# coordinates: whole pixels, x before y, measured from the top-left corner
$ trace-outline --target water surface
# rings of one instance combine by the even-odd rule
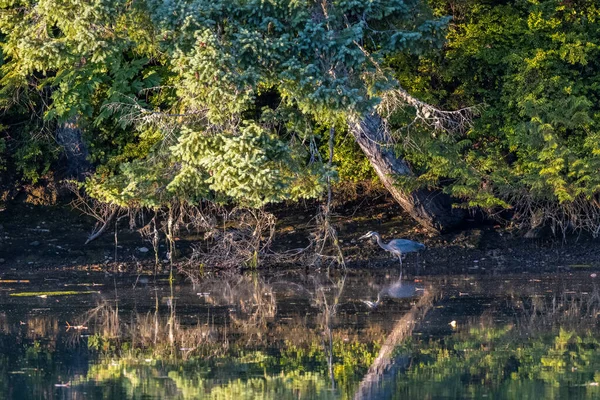
[[[211,276],[197,286],[144,276],[58,275],[50,279],[34,276],[18,282],[3,276],[0,282],[0,398],[15,399],[376,399],[497,399],[600,399],[600,334],[597,319],[600,309],[600,296],[595,279],[588,274],[438,277],[398,280],[398,271],[352,271],[345,273],[308,275],[289,271],[281,273]],[[82,292],[78,294],[44,292]],[[31,296],[14,296],[26,292]]]

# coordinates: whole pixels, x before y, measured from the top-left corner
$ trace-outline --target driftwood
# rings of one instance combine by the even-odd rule
[[[104,203],[88,196],[82,191],[77,183],[71,181],[66,183],[65,187],[71,191],[76,198],[69,204],[75,209],[86,215],[94,218],[97,222],[93,230],[85,241],[84,246],[101,236],[119,213],[127,214],[128,210],[113,204]]]
[[[94,231],[90,234],[85,243],[86,244],[87,244],[102,235],[102,234],[106,229],[112,221],[116,215],[119,209],[115,207],[112,211],[110,215],[105,219],[102,225],[99,229],[94,229]]]

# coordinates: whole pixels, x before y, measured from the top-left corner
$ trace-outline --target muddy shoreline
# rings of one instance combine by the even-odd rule
[[[356,240],[368,230],[378,231],[386,241],[395,238],[407,238],[424,243],[428,248],[419,255],[409,254],[404,265],[405,272],[412,275],[494,274],[532,273],[554,273],[566,271],[589,272],[591,277],[600,272],[600,240],[584,235],[574,235],[563,238],[524,239],[520,233],[494,225],[471,221],[460,231],[431,237],[391,201],[379,200],[361,202],[336,208],[333,218],[348,269],[398,268],[398,262],[373,242]],[[94,224],[93,220],[66,205],[47,206],[23,204],[12,205],[0,212],[0,274],[18,274],[25,272],[64,271],[104,271],[110,273],[153,273],[155,269],[152,246],[124,223],[119,226],[116,246],[114,228],[89,244],[83,245]],[[282,251],[302,247],[307,244],[312,222],[316,209],[312,204],[291,209],[283,208],[273,210],[278,219],[278,232],[275,239],[275,250]],[[184,255],[189,252],[190,245],[200,239],[199,234],[187,233],[178,238],[177,245]],[[262,269],[295,268],[306,268],[300,264],[284,265],[262,265]],[[163,243],[159,249],[160,258],[165,259],[166,248]],[[164,262],[157,271],[165,273],[169,267]]]

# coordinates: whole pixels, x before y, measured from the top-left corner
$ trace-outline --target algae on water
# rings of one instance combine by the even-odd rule
[[[42,297],[57,296],[80,295],[85,294],[100,293],[96,291],[47,291],[45,292],[27,292],[11,293],[10,296],[19,297]]]

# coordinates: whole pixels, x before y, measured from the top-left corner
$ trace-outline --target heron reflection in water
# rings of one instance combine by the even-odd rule
[[[375,302],[368,300],[360,300],[365,304],[371,309],[377,308],[381,303],[384,297],[395,299],[408,298],[416,296],[417,292],[423,290],[423,288],[416,285],[417,284],[403,282],[400,275],[400,278],[392,284],[384,286],[377,294],[377,299]]]

